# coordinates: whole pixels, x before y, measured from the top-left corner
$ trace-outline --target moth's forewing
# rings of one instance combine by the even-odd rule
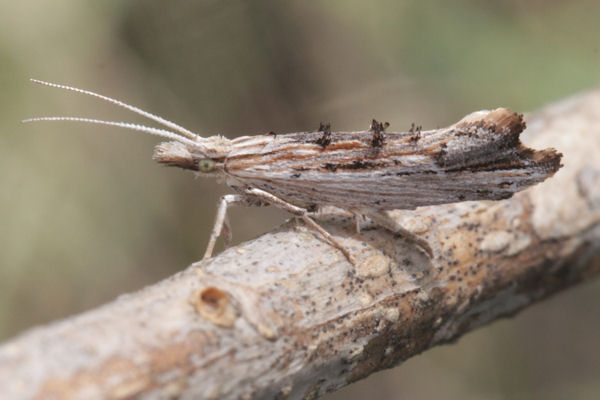
[[[347,208],[403,209],[470,200],[493,200],[504,199],[553,175],[560,167],[561,155],[552,149],[537,151],[527,148],[520,143],[519,136],[525,126],[521,116],[506,109],[498,109],[490,112],[474,114],[447,128],[422,132],[386,133],[382,147],[374,147],[371,131],[330,133],[327,146],[322,146],[319,141],[323,134],[319,132],[247,137],[233,140],[233,149],[225,163],[225,172],[237,179],[269,192],[292,203],[302,205],[312,204],[331,205]]]

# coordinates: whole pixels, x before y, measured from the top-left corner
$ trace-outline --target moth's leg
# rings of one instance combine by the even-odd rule
[[[333,206],[323,206],[310,209],[312,208],[307,208],[307,214],[314,219],[318,221],[323,217],[332,215],[345,217],[353,219],[356,225],[356,232],[360,234],[361,227],[360,222],[365,220],[363,215],[356,211]]]
[[[253,205],[257,202],[247,196],[239,194],[230,194],[222,196],[220,200],[210,238],[203,259],[206,259],[211,257],[216,241],[224,230],[224,239],[226,246],[231,238],[231,232],[228,221],[227,214],[227,208],[232,205],[249,206]]]
[[[426,240],[405,229],[392,218],[386,210],[382,210],[367,211],[363,213],[372,220],[376,224],[392,232],[400,235],[409,241],[417,245],[431,258],[433,257],[433,252],[430,246]]]
[[[294,205],[283,200],[263,190],[255,188],[246,189],[247,194],[258,198],[291,213],[292,214],[302,218],[305,223],[320,233],[329,244],[340,250],[351,264],[358,265],[356,260],[352,254],[336,239],[310,217],[308,210]]]
[[[354,215],[355,227],[356,233],[359,234],[361,233],[361,219],[363,219],[363,215],[359,213],[352,211],[353,217]]]
[[[227,249],[230,245],[232,237],[232,233],[229,220],[227,213],[226,213],[224,218],[222,232],[221,234],[223,239],[225,249],[226,247]]]

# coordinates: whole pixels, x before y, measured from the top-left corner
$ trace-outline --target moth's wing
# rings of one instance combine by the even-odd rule
[[[412,209],[416,207],[470,200],[493,200],[504,199],[527,187],[544,180],[560,168],[560,154],[551,149],[537,151],[527,148],[520,143],[519,136],[525,126],[521,116],[506,109],[474,113],[448,128],[423,132],[387,133],[382,147],[373,147],[370,132],[331,133],[331,144],[324,146],[318,144],[320,133],[300,133],[272,137],[264,136],[243,138],[234,143],[234,151],[226,161],[226,173],[243,183],[260,188],[296,204],[328,204],[349,208]]]
[[[496,200],[509,198],[515,193],[547,178],[549,171],[545,168],[530,170],[516,168],[499,171],[479,171],[475,173],[467,171],[441,172],[437,173],[417,172],[396,177],[393,169],[389,174],[380,172],[348,172],[326,173],[322,171],[305,171],[295,178],[297,174],[268,172],[258,174],[244,173],[235,176],[249,185],[260,188],[295,204],[326,204],[349,208],[404,209],[413,209],[417,207],[471,200]]]

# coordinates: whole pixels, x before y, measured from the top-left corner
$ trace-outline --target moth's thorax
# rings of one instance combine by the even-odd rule
[[[193,149],[191,153],[203,155],[207,158],[216,159],[224,159],[231,153],[232,149],[232,145],[231,140],[219,135],[215,135],[207,138],[198,138],[198,147]]]

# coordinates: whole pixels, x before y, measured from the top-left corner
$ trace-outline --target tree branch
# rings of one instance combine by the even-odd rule
[[[542,298],[592,276],[600,271],[600,89],[549,106],[529,117],[525,138],[533,148],[553,147],[564,153],[564,167],[552,178],[508,200],[496,202],[473,202],[422,208],[414,212],[396,213],[402,226],[426,238],[436,255],[430,260],[413,246],[383,230],[372,228],[356,234],[350,221],[339,217],[324,223],[325,227],[361,257],[362,263],[354,269],[338,251],[312,235],[311,231],[290,222],[278,230],[228,250],[213,259],[193,265],[166,280],[81,315],[29,331],[0,346],[0,398],[168,398],[312,398],[337,389],[381,369],[391,367],[435,345],[452,341],[469,331],[498,318],[511,315]]]

